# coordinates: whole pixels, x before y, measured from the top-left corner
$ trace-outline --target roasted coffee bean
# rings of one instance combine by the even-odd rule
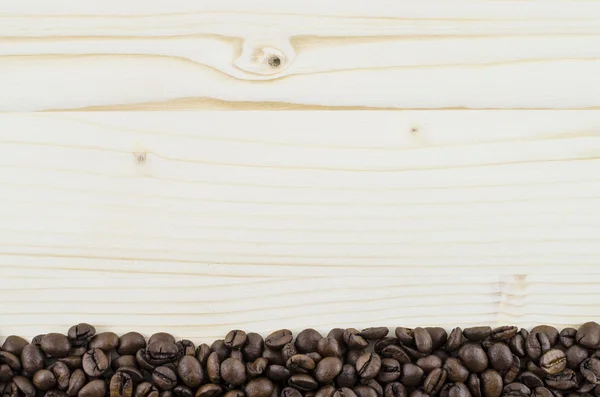
[[[287,361],[286,365],[287,369],[291,371],[291,373],[310,373],[315,369],[315,364],[313,360],[309,357],[303,354],[298,354],[293,356]]]
[[[580,367],[580,371],[587,381],[595,385],[600,384],[600,359],[593,357],[588,359],[587,359],[581,363]]]
[[[317,346],[320,339],[322,339],[322,335],[317,331],[309,328],[302,331],[297,335],[296,339],[295,344],[299,353],[306,353],[313,352],[317,351]]]
[[[577,387],[577,378],[575,372],[567,368],[563,371],[557,374],[551,374],[546,377],[545,381],[547,386],[554,389],[561,390],[568,390]]]
[[[70,370],[65,363],[59,361],[47,368],[54,374],[56,379],[59,390],[66,390],[68,387],[71,374]],[[108,362],[106,362],[107,366],[108,368]]]
[[[448,339],[445,347],[447,351],[452,352],[453,352],[459,349],[462,343],[463,337],[463,335],[462,328],[458,327],[453,329],[448,337]]]
[[[59,358],[58,361],[63,363],[66,364],[69,369],[74,370],[82,367],[82,359],[83,355],[79,356],[68,356],[63,358]]]
[[[120,355],[135,355],[139,349],[146,349],[146,342],[144,338],[140,333],[134,332],[128,332],[120,337],[118,346],[117,351]]]
[[[112,376],[109,387],[110,397],[132,397],[133,393],[133,382],[130,376],[123,372],[118,372]]]
[[[421,389],[414,389],[410,394],[409,396],[412,397],[429,397],[429,394],[428,394],[424,391]]]
[[[8,336],[2,345],[1,350],[10,353],[16,356],[20,356],[23,350],[23,348],[29,344],[26,340],[18,336],[12,335]]]
[[[227,357],[229,357],[231,350],[225,343],[223,339],[218,339],[213,342],[210,347],[211,353],[216,352],[218,356],[220,361],[224,361]]]
[[[526,340],[525,346],[528,357],[533,360],[538,360],[542,354],[551,349],[550,341],[546,333],[542,332],[537,332],[535,333],[531,332]]]
[[[379,382],[374,379],[366,380],[365,381],[364,379],[359,381],[360,384],[368,386],[374,389],[379,397],[383,397],[384,392],[383,388],[380,384]]]
[[[82,359],[82,367],[85,373],[89,376],[94,377],[98,377],[104,373],[109,367],[109,362],[107,357],[105,353],[100,349],[96,348],[87,351],[84,355]]]
[[[347,352],[345,362],[349,364],[355,365],[359,357],[365,353],[364,349],[357,350],[353,349]]]
[[[67,336],[72,346],[83,346],[87,348],[88,342],[91,337],[94,336],[96,331],[94,326],[86,323],[80,323],[71,327],[70,327],[67,333]]]
[[[264,371],[264,376],[276,382],[280,382],[288,379],[292,374],[286,367],[278,365],[268,365]]]
[[[407,355],[413,359],[416,359],[424,357],[428,355],[427,353],[421,352],[417,349],[413,347],[406,346],[402,346],[403,350],[405,351]]]
[[[172,343],[176,343],[176,340],[174,336],[169,333],[163,332],[158,332],[153,334],[152,334],[148,340],[148,345],[154,342],[159,341],[163,341]]]
[[[381,368],[378,375],[377,380],[380,382],[387,383],[392,382],[396,380],[400,377],[402,368],[400,363],[397,360],[389,358],[385,358],[381,360]],[[440,361],[440,367],[441,365],[441,359]]]
[[[221,378],[220,377],[220,361],[217,352],[212,352],[207,361],[207,369],[206,367],[208,377],[212,383],[216,383],[216,384],[220,383]]]
[[[417,349],[420,353],[426,354],[430,354],[433,350],[433,342],[430,334],[424,328],[418,327],[413,330],[413,332],[415,345]]]
[[[340,346],[337,340],[333,338],[328,337],[320,339],[317,345],[317,352],[323,357],[336,357],[341,358],[343,355],[343,351]]]
[[[183,385],[179,385],[174,388],[172,392],[174,396],[179,397],[193,397],[194,393],[191,388],[188,387]]]
[[[317,352],[308,352],[310,353],[306,353],[306,356],[313,360],[314,363],[316,364],[322,360],[324,358]]]
[[[72,356],[83,356],[88,349],[84,346],[72,346],[71,350],[69,351],[69,355]]]
[[[292,387],[285,387],[281,392],[281,397],[303,397],[301,392],[296,389]]]
[[[111,362],[111,368],[115,371],[121,367],[137,367],[138,365],[137,361],[134,355],[124,355],[118,357]]]
[[[511,367],[513,360],[513,356],[511,350],[506,344],[501,342],[497,342],[492,345],[487,351],[489,362],[493,368],[499,371],[505,371]]]
[[[440,368],[436,368],[427,376],[423,384],[423,389],[426,393],[430,395],[434,395],[438,393],[441,389],[446,380],[446,375],[447,377],[446,371]]]
[[[514,326],[503,326],[494,328],[491,332],[491,336],[492,340],[497,341],[503,341],[507,342],[517,334],[518,328]]]
[[[534,390],[531,396],[534,397],[554,397],[554,396],[547,388],[543,387],[539,387]]]
[[[487,326],[474,326],[476,327],[471,327],[463,329],[463,334],[465,338],[469,339],[471,341],[482,341],[487,338],[491,335],[492,331],[491,327]]]
[[[548,374],[543,370],[536,364],[532,361],[528,361],[526,365],[527,370],[533,373],[542,378],[546,376]]]
[[[400,380],[405,386],[410,387],[418,386],[421,382],[424,376],[424,372],[421,368],[416,365],[409,363],[407,363],[402,365],[401,377]]]
[[[577,331],[575,338],[576,342],[586,348],[591,349],[596,349],[600,348],[600,325],[595,322],[587,322],[582,324]]]
[[[458,354],[459,357],[468,369],[473,372],[482,372],[487,369],[488,363],[488,358],[486,353],[483,349],[479,344],[471,343],[466,343],[459,349]]]
[[[543,387],[544,385],[542,378],[541,378],[534,373],[529,371],[524,371],[519,378],[520,378],[520,382],[524,384],[530,388],[530,389],[534,389],[538,387]]]
[[[567,362],[565,353],[563,351],[556,349],[551,349],[546,352],[540,357],[539,364],[540,368],[549,374],[556,374],[563,371],[566,367]]]
[[[391,345],[384,348],[380,353],[381,357],[386,358],[392,358],[396,360],[402,364],[410,363],[411,359],[402,347],[394,345]]]
[[[547,325],[539,325],[531,329],[530,334],[541,333],[545,333],[548,338],[551,347],[557,344],[559,339],[559,333],[557,329],[555,327]]]
[[[375,353],[363,353],[357,360],[355,365],[357,373],[361,379],[372,379],[376,377],[381,368],[381,360],[380,356]]]
[[[459,359],[452,357],[446,360],[443,365],[443,369],[446,371],[448,380],[455,383],[466,383],[470,373],[469,371],[462,363]]]
[[[178,349],[179,354],[179,358],[187,355],[192,356],[194,356],[196,348],[193,342],[189,340],[183,340],[177,341],[176,345]]]
[[[243,361],[243,355],[241,351],[236,349],[237,350],[232,350],[229,356],[229,358],[237,359],[238,360]]]
[[[286,362],[283,359],[282,353],[281,350],[276,350],[266,347],[263,351],[263,357],[266,358],[271,365],[281,365],[285,366]]]
[[[385,387],[384,392],[384,396],[387,397],[408,397],[408,393],[407,389],[402,383],[398,382],[391,382],[393,383],[388,383]]]
[[[205,384],[198,389],[195,394],[195,397],[217,397],[222,395],[223,394],[223,390],[221,386],[214,384]],[[263,397],[267,397],[269,396],[265,396]]]
[[[293,338],[291,330],[286,329],[282,329],[272,333],[266,337],[264,342],[266,346],[270,348],[270,349],[279,350],[286,344],[292,342]]]
[[[231,349],[240,349],[246,344],[247,340],[247,334],[242,330],[232,330],[225,336],[224,342],[227,347]]]
[[[83,387],[87,381],[86,375],[82,369],[77,369],[73,371],[69,380],[69,384],[66,393],[68,397],[73,397],[77,396],[79,392]]]
[[[21,364],[24,372],[28,374],[32,375],[39,370],[44,368],[44,361],[45,359],[44,354],[38,346],[34,344],[30,344],[23,347],[21,355]]]
[[[220,373],[222,380],[231,385],[238,386],[242,384],[246,381],[246,370],[245,366],[243,362],[237,359],[232,358],[228,358],[221,364]]]
[[[349,328],[344,331],[343,335],[343,339],[345,343],[349,349],[366,349],[369,345],[368,341],[362,337],[357,329]]]
[[[271,395],[275,389],[275,385],[272,381],[268,379],[263,377],[259,377],[249,381],[245,387],[245,392],[247,397],[271,397]],[[197,395],[196,397],[201,397]]]
[[[5,382],[9,382],[13,379],[14,375],[13,371],[8,365],[4,364],[0,366],[0,382],[5,383]],[[6,386],[4,385],[0,383],[0,386]],[[1,388],[0,391],[4,391]]]
[[[529,397],[531,393],[531,390],[525,385],[521,383],[512,383],[510,384],[505,386],[503,390],[503,395],[509,397]]]
[[[159,397],[159,392],[157,388],[149,382],[143,382],[136,386],[134,393],[134,397]]]
[[[354,366],[349,364],[344,364],[340,373],[336,378],[335,381],[338,386],[339,387],[352,388],[358,381],[358,376],[356,370]]]
[[[576,338],[577,330],[574,328],[565,328],[560,332],[559,336],[559,340],[562,345],[566,348],[569,348],[576,344]]]
[[[225,393],[224,397],[245,397],[245,392],[240,389],[235,389],[231,390],[226,393]],[[176,386],[176,388],[174,391],[178,388]]]
[[[207,361],[210,354],[211,354],[210,347],[206,344],[201,344],[197,349],[196,353],[196,357],[199,362],[200,362],[202,366],[206,366]]]
[[[291,343],[288,343],[282,347],[281,352],[282,359],[286,362],[293,356],[298,354],[298,352],[294,343],[290,342]]]
[[[342,361],[337,357],[326,357],[317,364],[314,372],[314,376],[317,381],[322,384],[326,384],[330,383],[342,372],[343,365]]]
[[[445,383],[442,388],[440,392],[440,397],[471,397],[471,393],[465,384],[461,383]]]
[[[168,367],[164,366],[158,366],[152,373],[152,381],[155,386],[160,390],[171,390],[176,386],[177,382],[177,377],[174,371]]]
[[[186,355],[179,360],[177,367],[177,373],[179,377],[183,382],[187,386],[191,388],[196,388],[202,384],[204,380],[204,371],[200,362],[194,357]]]
[[[106,384],[104,380],[93,380],[81,388],[78,394],[78,397],[104,397],[107,391]],[[158,397],[157,395],[152,397]],[[151,396],[146,396],[149,397]]]
[[[288,381],[288,385],[297,389],[301,391],[306,391],[315,390],[318,388],[318,384],[316,380],[311,376],[307,374],[295,374],[290,377]]]
[[[368,340],[379,340],[385,338],[388,334],[389,332],[389,328],[385,327],[370,327],[372,328],[368,328],[361,330],[360,335],[364,338]]]
[[[332,397],[357,397],[355,393],[350,389],[346,387],[339,387],[341,388],[336,389]]]
[[[374,351],[379,354],[381,354],[381,351],[387,347],[393,345],[398,345],[399,343],[398,339],[394,337],[386,337],[384,338],[379,340],[375,343],[374,347]]]
[[[514,337],[509,340],[509,349],[510,347],[512,353],[521,358],[522,358],[526,357],[527,353],[526,352],[526,339],[520,334],[516,334]]]
[[[92,337],[89,342],[89,348],[92,349],[97,348],[102,350],[106,352],[117,349],[119,345],[119,336],[112,332],[103,332],[98,334],[97,334]]]
[[[149,362],[147,356],[145,349],[140,349],[136,354],[136,360],[141,369],[145,370],[149,372],[152,372],[157,365],[154,365]]]
[[[416,365],[423,369],[424,372],[427,373],[431,372],[433,369],[442,367],[442,358],[441,360],[438,356],[432,355],[431,355],[424,357],[420,358],[416,361]]]
[[[152,365],[161,365],[166,363],[171,362],[178,358],[179,354],[179,350],[175,342],[173,342],[166,340],[160,340],[160,339],[153,342],[149,342],[146,349],[146,358],[148,362]]]
[[[446,330],[440,327],[426,327],[425,329],[429,334],[432,340],[432,349],[435,350],[439,349],[444,346],[447,341],[448,337]]]
[[[46,391],[55,388],[57,384],[56,378],[52,372],[46,369],[43,369],[36,372],[33,377],[33,383],[35,387],[41,390]]]
[[[116,372],[117,373],[122,372],[126,374],[130,377],[134,384],[136,384],[140,383],[144,381],[144,376],[141,370],[136,367],[132,367],[124,366],[119,368]]]
[[[268,365],[268,361],[266,358],[260,357],[254,361],[246,364],[246,369],[247,375],[249,378],[253,378],[259,376],[264,373],[264,372]]]
[[[316,392],[315,397],[332,397],[335,392],[335,387],[332,385],[327,385],[322,387]]]
[[[353,388],[353,391],[356,395],[358,397],[378,397],[377,392],[372,388],[368,386],[364,385],[357,385]]]
[[[4,351],[0,351],[0,362],[1,364],[5,364],[9,366],[11,370],[18,372],[22,370],[21,362],[19,358],[13,354],[9,352]]]
[[[401,327],[397,327],[395,330],[395,335],[401,345],[408,346],[415,346],[414,331],[412,328]]]
[[[479,374],[481,391],[483,397],[500,397],[502,393],[503,389],[503,380],[501,375],[497,370],[489,369]]]

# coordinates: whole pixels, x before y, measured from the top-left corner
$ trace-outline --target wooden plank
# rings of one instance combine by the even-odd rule
[[[505,2],[461,0],[451,1],[368,1],[350,5],[332,1],[195,1],[191,0],[140,2],[105,1],[97,2],[31,0],[0,3],[0,110],[59,110],[290,109],[413,109],[466,108],[489,109],[583,109],[600,107],[600,1]],[[277,55],[277,64],[268,61]]]
[[[0,267],[4,285],[0,292],[0,333],[29,336],[54,330],[64,332],[70,324],[85,320],[120,333],[136,328],[146,333],[167,328],[178,336],[210,341],[237,327],[264,332],[285,326],[295,330],[310,326],[324,331],[333,326],[401,325],[536,324],[574,325],[596,316],[600,276],[597,263],[600,252],[600,111],[245,112],[202,112],[121,112],[0,114]]]

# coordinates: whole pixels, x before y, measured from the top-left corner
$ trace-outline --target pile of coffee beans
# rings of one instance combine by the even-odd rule
[[[549,325],[540,325],[529,331],[512,326],[455,328],[449,333],[440,327],[414,328],[397,327],[392,337],[388,327],[333,329],[325,336],[313,329],[304,329],[294,338],[291,330],[277,330],[264,338],[260,334],[235,330],[210,345],[204,344],[197,346],[190,340],[177,340],[169,333],[155,333],[148,339],[134,331],[120,336],[111,332],[96,333],[95,327],[85,323],[74,325],[66,334],[52,333],[37,336],[30,342],[18,336],[9,336],[3,343],[0,353],[0,390],[4,397],[350,397],[421,397],[428,396],[455,397],[577,397],[600,396],[600,325],[589,321],[578,328],[566,328],[560,331]]]

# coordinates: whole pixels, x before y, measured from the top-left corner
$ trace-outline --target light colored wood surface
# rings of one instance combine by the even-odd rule
[[[279,328],[388,325],[536,324],[574,325],[597,317],[600,286],[600,111],[218,112],[97,112],[0,114],[0,333],[29,336],[52,330],[65,332],[70,324],[85,320],[121,333],[134,328],[147,333],[166,328],[177,335],[209,342],[233,327],[265,332]]]
[[[503,1],[483,0],[369,1],[303,0],[299,1],[257,0],[156,0],[150,1],[0,0],[0,110],[55,110],[78,109],[104,110],[241,109],[412,109],[464,108],[493,109],[567,109],[600,108],[600,1]],[[267,63],[271,55],[279,55],[280,65],[274,68]]]

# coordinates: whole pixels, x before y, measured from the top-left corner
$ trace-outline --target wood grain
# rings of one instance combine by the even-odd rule
[[[574,325],[597,317],[597,302],[600,297],[600,233],[600,112],[596,111],[493,111],[311,112],[217,112],[96,112],[0,114],[0,235],[0,333],[31,336],[54,330],[64,332],[73,322],[88,321],[118,332],[138,329],[148,334],[165,328],[179,336],[210,342],[233,327],[265,332],[287,326],[295,331],[310,326],[324,331],[333,326],[403,325],[536,324]]]
[[[0,111],[70,110],[297,109],[600,109],[600,1],[560,1],[549,2],[442,0],[388,2],[383,0],[342,4],[333,0],[288,1],[194,0],[110,1],[97,2],[24,0],[0,2]],[[278,65],[268,63],[277,55]]]

